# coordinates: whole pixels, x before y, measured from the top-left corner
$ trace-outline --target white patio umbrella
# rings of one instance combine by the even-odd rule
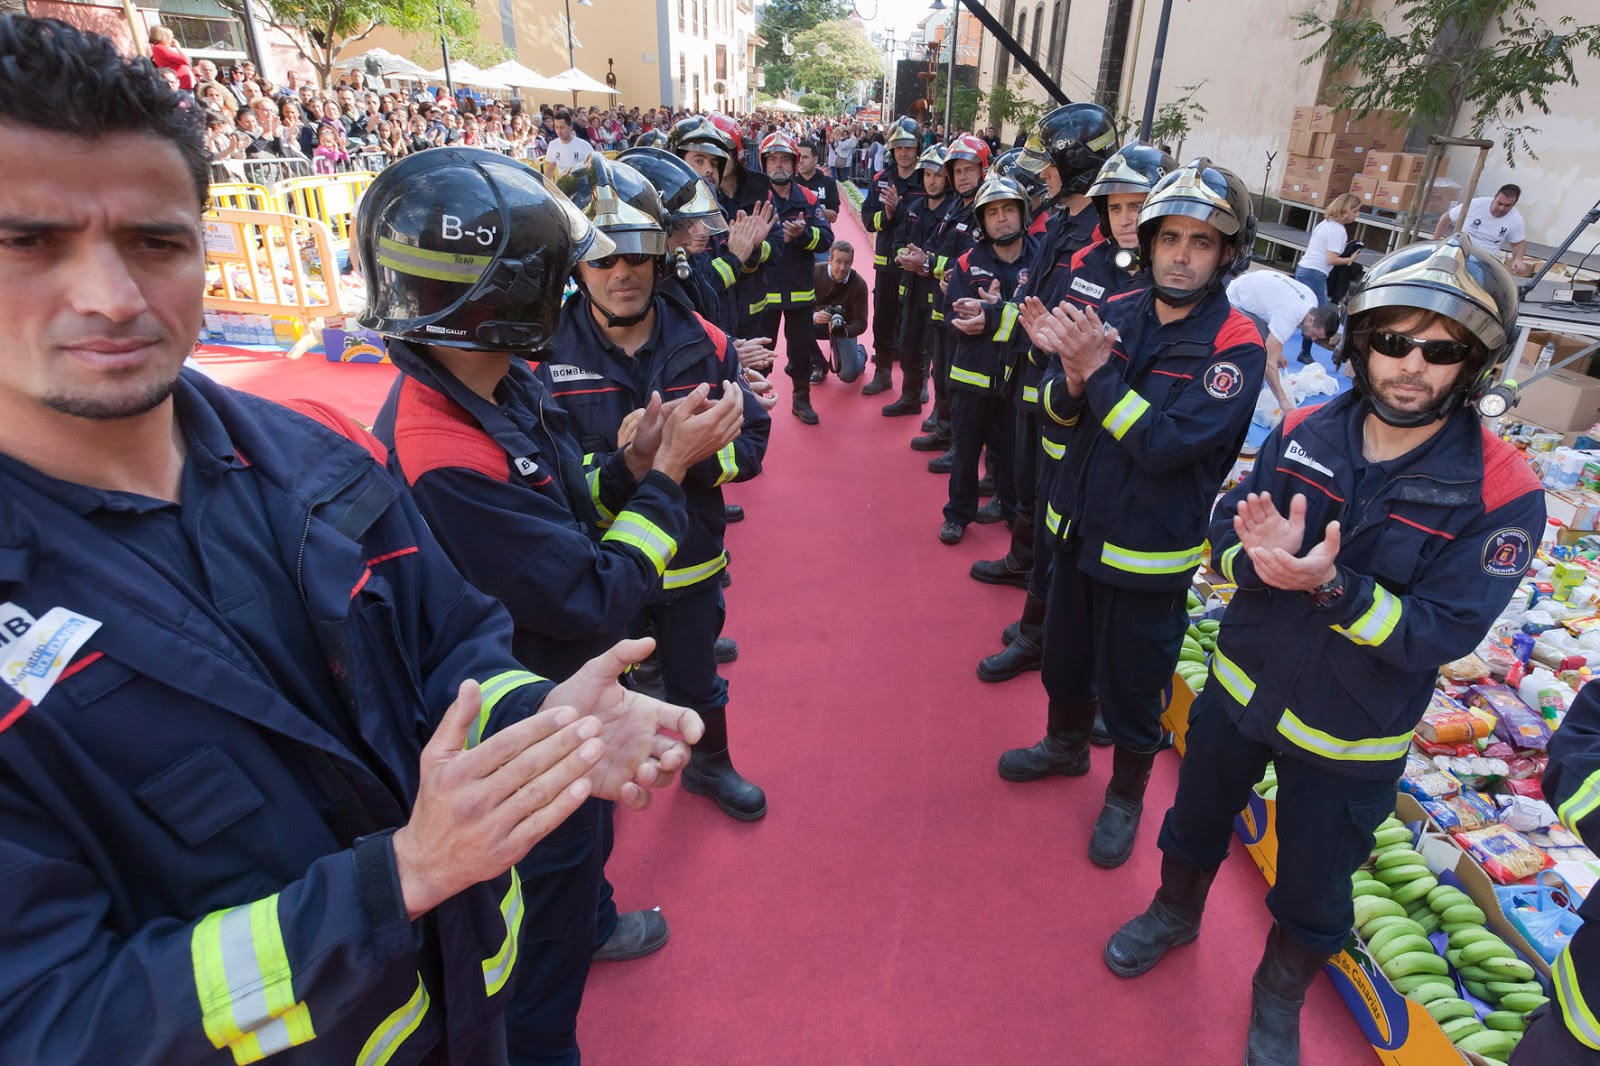
[[[574,67],[552,76],[549,80],[557,84],[559,89],[575,92],[597,92],[612,95],[620,95],[620,91],[609,86],[603,82],[595,79]]]
[[[782,99],[776,99],[764,105],[769,110],[784,113],[793,113],[795,114],[804,113],[805,109],[802,107]]]
[[[375,60],[378,64],[382,76],[403,75],[418,78],[427,76],[428,72],[419,64],[381,48],[374,48],[362,53],[340,59],[334,64],[335,68],[344,70],[364,68],[369,59]]]
[[[484,73],[497,77],[510,87],[550,91],[564,90],[568,87],[521,64],[515,60],[509,60],[488,69]]]

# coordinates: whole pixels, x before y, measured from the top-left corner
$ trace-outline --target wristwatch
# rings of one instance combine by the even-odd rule
[[[1337,569],[1334,577],[1307,592],[1316,607],[1323,608],[1333,606],[1341,599],[1345,591],[1345,584],[1342,570]]]

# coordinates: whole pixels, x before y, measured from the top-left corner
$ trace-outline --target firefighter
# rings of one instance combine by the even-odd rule
[[[626,438],[624,424],[632,412],[647,406],[653,392],[672,398],[706,385],[713,400],[739,389],[745,420],[739,438],[691,471],[684,485],[690,528],[662,579],[662,589],[642,619],[656,636],[664,690],[683,705],[698,709],[706,723],[706,736],[693,752],[682,783],[688,791],[709,796],[729,817],[750,821],[764,817],[768,806],[763,790],[739,774],[731,762],[727,717],[728,685],[718,674],[714,648],[725,618],[719,576],[727,565],[722,485],[759,475],[771,422],[758,400],[743,386],[734,346],[722,332],[655,288],[666,248],[665,211],[654,188],[632,167],[596,156],[562,179],[586,214],[618,247],[613,255],[592,263],[580,263],[574,275],[581,291],[564,304],[552,360],[539,366],[554,398],[568,411],[585,452],[615,451]]]
[[[812,374],[812,315],[815,298],[814,285],[815,253],[826,252],[835,238],[821,202],[814,191],[794,179],[799,149],[787,133],[774,132],[763,139],[759,152],[769,185],[768,198],[781,231],[780,242],[764,272],[767,290],[759,334],[776,338],[781,325],[786,347],[786,372],[792,381],[791,413],[805,425],[818,425],[819,419],[809,400]]]
[[[952,194],[945,147],[936,144],[923,152],[916,165],[922,176],[919,190],[898,205],[898,221],[891,244],[901,289],[898,299],[900,334],[896,347],[901,359],[902,381],[900,396],[881,410],[888,417],[919,413],[929,370],[933,311],[938,290],[933,255],[922,247],[938,244],[947,219],[959,207],[960,199]]]
[[[1010,470],[1009,444],[1004,439],[1007,376],[1010,368],[1004,357],[1005,333],[1014,327],[1014,318],[1004,318],[994,329],[988,329],[982,307],[1011,299],[1038,240],[1025,235],[1029,196],[1015,180],[991,173],[974,197],[978,238],[974,246],[959,257],[951,273],[947,297],[953,310],[951,322],[954,340],[949,377],[953,462],[950,476],[949,497],[939,535],[944,544],[958,544],[968,523],[983,520],[978,507],[979,462],[986,447],[1000,456],[1002,470]]]
[[[503,1011],[516,975],[523,900],[513,866],[592,795],[640,806],[684,754],[656,725],[697,737],[695,717],[619,688],[615,679],[649,644],[624,642],[555,686],[517,662],[511,618],[457,573],[406,493],[382,467],[383,445],[325,407],[312,418],[182,369],[202,325],[208,155],[199,129],[145,61],[122,58],[112,42],[51,19],[0,18],[1,304],[13,337],[0,368],[0,595],[7,655],[44,669],[8,670],[0,687],[0,918],[0,1042],[8,1062],[356,1062],[376,1048],[394,1065],[506,1063]],[[453,291],[515,295],[492,315],[446,327],[509,339],[533,335],[550,304],[518,274],[492,270],[477,235],[442,219],[416,246],[398,241],[385,251]],[[578,219],[548,252],[563,263],[590,238]],[[494,226],[513,221],[486,203]]]
[[[1033,298],[1021,312],[1035,344],[1054,353],[1041,385],[1040,410],[1067,433],[1065,453],[1041,510],[1054,557],[1046,602],[1043,679],[1048,698],[1047,732],[1038,743],[1004,753],[998,771],[1008,781],[1034,781],[1050,775],[1081,776],[1089,769],[1089,741],[1095,713],[1101,710],[1115,744],[1112,777],[1088,847],[1091,860],[1102,867],[1118,867],[1131,855],[1149,773],[1163,736],[1158,718],[1188,624],[1186,601],[1192,574],[1203,558],[1205,528],[1217,490],[1244,441],[1264,372],[1264,347],[1255,325],[1226,301],[1225,282],[1249,264],[1255,227],[1249,194],[1239,178],[1201,158],[1159,181],[1140,211],[1139,249],[1151,272],[1151,289],[1129,291],[1106,305],[1104,319],[1067,301],[1050,311]]]
[[[1149,287],[1149,274],[1139,266],[1138,213],[1153,186],[1177,164],[1160,150],[1135,142],[1120,148],[1103,166],[1088,190],[1104,237],[1074,253],[1067,271],[1053,271],[1039,297],[1050,308],[1065,298],[1082,308],[1102,309],[1107,301],[1133,288]],[[1007,627],[1007,639],[1002,650],[979,661],[979,679],[995,683],[1041,667],[1043,659],[1043,623],[1045,615],[1045,596],[1030,584],[1020,620]],[[1064,452],[1064,432],[1052,423],[1049,433],[1042,439],[1047,461],[1052,465]],[[1103,723],[1097,718],[1093,741],[1109,745],[1109,735],[1103,735]]]
[[[867,231],[877,235],[874,242],[874,272],[872,316],[874,375],[862,390],[862,395],[869,396],[888,391],[892,386],[892,367],[896,357],[902,350],[899,345],[904,326],[901,320],[900,289],[905,282],[894,256],[895,235],[903,202],[922,188],[923,169],[919,164],[921,149],[921,128],[915,120],[902,116],[890,129],[883,145],[893,162],[873,176],[861,209],[862,222]]]
[[[1588,999],[1600,988],[1600,929],[1594,922],[1600,911],[1600,895],[1591,891],[1577,912],[1586,920],[1556,959],[1553,969],[1557,1000],[1534,1013],[1510,1060],[1510,1066],[1596,1066],[1600,1061],[1600,1024]],[[1600,794],[1600,686],[1590,685],[1583,686],[1549,745],[1549,763],[1541,781],[1546,799],[1556,810],[1563,824],[1590,845],[1600,844],[1600,820],[1596,816]]]
[[[1208,887],[1228,849],[1234,817],[1272,759],[1279,778],[1277,878],[1266,899],[1275,919],[1254,977],[1246,1061],[1253,1066],[1292,1066],[1299,1061],[1298,1021],[1305,992],[1328,958],[1341,951],[1353,922],[1350,876],[1370,856],[1376,827],[1390,814],[1414,728],[1428,707],[1439,666],[1472,652],[1504,608],[1531,562],[1546,518],[1542,487],[1518,452],[1491,434],[1473,406],[1515,343],[1516,284],[1504,266],[1460,235],[1404,248],[1381,259],[1351,296],[1337,360],[1353,373],[1355,388],[1324,405],[1293,411],[1265,441],[1250,475],[1219,503],[1208,532],[1213,565],[1238,588],[1226,612],[1206,685],[1192,708],[1177,791],[1161,830],[1161,885],[1148,909],[1112,936],[1103,955],[1111,970],[1128,978],[1146,972],[1170,949],[1195,940]],[[1567,1014],[1582,1028],[1587,1011]],[[1244,393],[1253,403],[1260,377]],[[1203,380],[1218,385],[1215,364]]]

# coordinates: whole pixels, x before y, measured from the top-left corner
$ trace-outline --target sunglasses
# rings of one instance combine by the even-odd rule
[[[1373,334],[1370,344],[1371,350],[1390,358],[1404,358],[1414,349],[1420,349],[1426,362],[1433,365],[1456,365],[1465,361],[1472,355],[1472,347],[1469,343],[1453,340],[1426,340],[1388,331],[1378,331]]]
[[[616,266],[619,260],[631,266],[641,266],[656,258],[649,253],[623,253],[610,255],[597,259],[588,261],[588,265],[599,270],[609,270]]]

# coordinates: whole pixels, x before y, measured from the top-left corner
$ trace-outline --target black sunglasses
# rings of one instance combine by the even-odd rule
[[[1399,359],[1407,356],[1414,349],[1420,349],[1426,362],[1433,365],[1455,365],[1466,361],[1472,354],[1472,346],[1465,342],[1453,340],[1425,340],[1389,331],[1375,331],[1370,342],[1371,350],[1387,357]]]
[[[624,253],[610,255],[605,257],[589,261],[588,265],[602,271],[612,269],[620,260],[632,266],[640,266],[649,262],[655,257],[648,253]]]

